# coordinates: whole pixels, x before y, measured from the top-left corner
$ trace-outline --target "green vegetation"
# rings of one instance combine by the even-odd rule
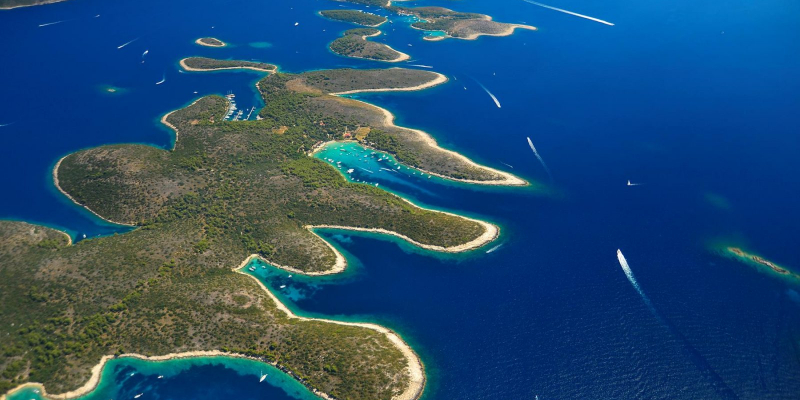
[[[227,45],[222,41],[218,39],[210,37],[206,37],[204,38],[200,38],[196,40],[196,43],[203,46],[214,47],[223,47]]]
[[[376,27],[386,22],[387,18],[373,14],[357,10],[324,10],[319,13],[324,17],[334,20],[351,23],[364,26]]]
[[[267,72],[275,72],[278,68],[274,65],[265,63],[237,60],[222,60],[203,57],[189,57],[180,61],[181,65],[184,69],[191,70],[200,70],[207,71],[219,69],[249,69]]]
[[[261,111],[262,123],[270,122],[275,126],[288,126],[287,132],[307,132],[323,141],[348,139],[345,135],[346,128],[352,131],[360,127],[370,127],[369,133],[360,141],[370,146],[393,154],[401,161],[414,167],[449,177],[482,181],[502,179],[497,173],[477,166],[438,148],[431,147],[427,138],[412,130],[387,124],[385,115],[376,107],[355,100],[328,95],[332,93],[356,90],[411,87],[429,82],[437,77],[433,72],[395,68],[387,70],[351,70],[347,69],[309,72],[298,74],[276,74],[263,79],[258,85],[267,101],[267,106]]]
[[[468,242],[483,233],[483,226],[464,218],[420,209],[393,195],[369,185],[348,183],[334,168],[306,154],[311,147],[319,142],[342,138],[345,128],[380,120],[380,113],[356,101],[329,95],[329,91],[414,86],[432,79],[431,72],[394,69],[362,71],[351,70],[315,71],[299,75],[273,74],[258,83],[266,102],[261,121],[223,122],[227,101],[211,95],[165,117],[180,133],[172,152],[143,145],[113,145],[84,150],[65,157],[57,172],[60,186],[75,199],[106,218],[139,225],[139,229],[121,235],[85,240],[69,247],[63,233],[20,222],[0,221],[0,373],[0,388],[4,391],[23,382],[40,381],[54,394],[80,387],[102,355],[132,352],[147,355],[216,349],[249,355],[277,364],[308,386],[341,399],[389,399],[404,390],[409,382],[404,355],[383,335],[365,328],[287,318],[254,280],[230,269],[255,252],[274,262],[308,272],[329,270],[335,258],[330,248],[304,226],[322,224],[391,229],[421,243],[450,246]],[[410,148],[401,128],[384,129],[372,137],[404,151]],[[431,161],[430,155],[419,154],[420,163]],[[282,125],[282,134],[272,133]]]
[[[535,28],[523,25],[495,22],[489,16],[482,14],[460,12],[441,7],[420,7],[412,8],[395,6],[386,1],[378,0],[345,0],[351,3],[358,4],[367,4],[381,7],[391,12],[402,15],[414,15],[422,21],[413,22],[412,27],[423,30],[432,31],[444,31],[448,36],[438,36],[435,40],[450,37],[466,39],[473,39],[483,35],[508,35],[516,28],[521,28],[535,30]]]
[[[440,7],[427,7],[409,8],[392,6],[387,8],[393,12],[414,15],[423,20],[411,24],[414,28],[431,31],[442,31],[451,37],[468,39],[472,39],[482,35],[501,35],[508,34],[515,27],[535,28],[520,25],[494,22],[489,16],[475,13],[463,13]]]
[[[343,56],[369,59],[379,61],[397,61],[408,58],[408,56],[393,49],[387,45],[380,43],[371,42],[366,39],[368,37],[380,35],[381,31],[371,28],[360,28],[348,30],[344,32],[343,36],[337,39],[330,44],[330,49],[334,52]]]

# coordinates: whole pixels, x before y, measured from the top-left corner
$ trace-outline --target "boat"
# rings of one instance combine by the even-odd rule
[[[286,287],[286,285],[282,285],[278,288],[282,289]]]
[[[136,399],[142,396],[143,394],[144,393],[140,393],[136,395],[135,394],[134,399]]]
[[[288,278],[292,278],[292,275],[288,275]]]
[[[349,174],[350,174],[355,171],[353,170],[355,169],[350,168],[352,169],[348,169],[347,172]]]
[[[156,378],[159,379],[161,379],[165,376],[161,375],[160,375]]]
[[[267,376],[267,374],[261,374],[261,370],[260,372],[261,376],[259,382],[263,382]]]

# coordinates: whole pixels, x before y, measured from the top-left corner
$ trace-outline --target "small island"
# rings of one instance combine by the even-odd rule
[[[228,45],[224,42],[218,39],[211,37],[203,37],[205,38],[200,38],[195,41],[195,43],[202,46],[211,47],[224,47]]]
[[[180,66],[185,70],[198,72],[205,71],[228,70],[244,69],[253,70],[261,72],[275,73],[277,70],[277,66],[265,63],[239,60],[222,60],[203,57],[190,57],[180,60]]]
[[[785,276],[788,276],[796,278],[800,278],[800,275],[796,274],[791,271],[761,257],[747,252],[738,247],[729,246],[729,247],[724,248],[728,255],[732,255],[736,259],[743,262],[760,267],[767,267],[769,271]]]
[[[320,15],[326,18],[333,20],[352,23],[353,24],[370,27],[377,27],[386,22],[387,18],[373,14],[357,10],[325,10],[320,11]]]
[[[367,40],[367,38],[381,35],[382,31],[371,28],[359,28],[349,30],[344,32],[343,36],[333,41],[330,45],[330,50],[342,56],[388,62],[400,62],[410,59],[409,55],[398,51],[385,44],[377,43]]]

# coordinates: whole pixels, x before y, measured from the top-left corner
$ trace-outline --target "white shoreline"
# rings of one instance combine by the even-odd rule
[[[495,22],[499,24],[507,25],[507,27],[504,31],[497,33],[484,33],[480,32],[471,34],[465,37],[452,36],[443,30],[428,30],[412,26],[414,24],[408,24],[411,28],[425,32],[438,31],[444,32],[445,36],[427,36],[423,37],[423,40],[432,41],[441,41],[449,38],[465,40],[475,40],[482,36],[504,37],[512,35],[516,29],[523,29],[535,31],[539,30],[534,26],[519,24],[505,23],[493,21],[492,17],[484,14],[482,20]],[[422,21],[429,22],[431,21],[417,17]]]
[[[389,21],[389,18],[360,10],[348,9],[350,10],[321,10],[317,12],[317,15],[328,20],[333,21],[347,23],[358,26],[373,28],[379,27]],[[322,11],[354,11],[362,13],[376,16],[384,18],[384,21],[379,23],[375,25],[368,25],[360,24],[355,22],[327,17],[322,14]]]
[[[376,44],[381,45],[398,54],[396,58],[389,60],[383,60],[357,56],[343,54],[336,52],[331,49],[332,52],[338,55],[343,57],[354,58],[362,59],[371,61],[384,62],[395,63],[405,61],[411,58],[408,54],[399,51],[384,43],[371,42]],[[367,41],[367,38],[380,36],[383,32],[379,31],[371,35],[361,35],[362,40]]]
[[[296,315],[287,307],[259,280],[253,276],[241,271],[241,269],[254,258],[260,258],[258,255],[254,254],[244,260],[234,271],[249,277],[256,281],[258,285],[262,288],[275,303],[278,309],[282,311],[291,319],[298,319],[304,321],[320,321],[342,325],[360,327],[370,329],[384,334],[401,352],[408,362],[409,383],[405,391],[397,396],[393,397],[393,400],[414,400],[420,397],[424,388],[426,381],[423,364],[417,355],[409,345],[405,343],[399,335],[389,329],[379,325],[370,323],[355,323],[324,319],[309,318]],[[320,397],[329,398],[324,396]]]
[[[528,186],[528,182],[508,172],[502,171],[476,163],[467,157],[457,152],[440,147],[436,141],[431,135],[424,131],[416,129],[398,126],[394,124],[395,117],[390,111],[367,102],[355,99],[349,99],[360,103],[378,110],[384,115],[384,126],[408,130],[418,135],[425,143],[436,151],[441,151],[459,159],[472,167],[487,170],[502,177],[504,179],[496,180],[479,180],[456,178],[414,167],[425,173],[445,179],[466,183],[487,185],[504,186]],[[358,93],[371,92],[410,91],[422,90],[448,81],[448,77],[436,72],[430,72],[437,75],[437,78],[426,83],[411,87],[403,88],[367,89],[338,92],[329,94],[337,96]]]
[[[228,46],[228,44],[218,39],[209,37],[210,38],[218,41],[223,44],[219,45],[210,44],[202,42],[202,39],[206,39],[204,38],[198,38],[194,43],[202,46],[216,48],[220,48]]]
[[[182,59],[179,63],[182,68],[187,71],[196,72],[208,72],[222,70],[232,70],[245,69],[257,71],[262,72],[273,73],[277,73],[277,66],[272,69],[265,69],[254,67],[249,66],[227,67],[219,67],[204,69],[199,68],[195,68],[188,66],[185,62],[189,57]]]
[[[235,267],[233,271],[249,277],[254,280],[275,304],[278,309],[286,314],[288,318],[304,321],[318,321],[335,324],[369,329],[383,334],[401,352],[408,362],[407,371],[409,379],[409,383],[405,391],[392,399],[394,400],[415,400],[421,396],[426,381],[423,364],[417,355],[409,345],[405,343],[399,335],[391,330],[380,325],[369,323],[356,323],[316,318],[309,318],[296,315],[287,307],[257,278],[241,271],[252,259],[261,257],[254,254],[245,259],[239,266]],[[1,395],[0,400],[6,400],[8,396],[27,387],[32,387],[40,390],[43,397],[47,398],[63,400],[75,398],[88,394],[97,388],[102,377],[102,371],[109,360],[117,358],[134,358],[151,361],[162,361],[185,358],[220,356],[251,359],[260,362],[278,367],[277,363],[270,362],[236,353],[225,352],[217,350],[198,350],[155,356],[146,356],[136,353],[127,353],[119,356],[105,355],[100,360],[91,370],[91,375],[85,384],[77,389],[61,394],[48,394],[42,383],[30,382],[22,384]],[[332,399],[329,395],[320,391],[306,387],[314,394],[324,399]]]
[[[81,204],[68,193],[60,187],[58,177],[58,170],[63,160],[68,156],[75,153],[71,153],[71,154],[61,157],[58,161],[53,169],[52,174],[53,180],[56,188],[69,199],[74,203],[84,208],[99,218],[109,223],[131,227],[135,227],[136,225],[118,222],[108,219],[102,216],[85,205]]]

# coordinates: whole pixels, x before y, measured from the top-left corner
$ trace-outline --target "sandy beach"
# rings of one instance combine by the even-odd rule
[[[54,167],[52,173],[53,180],[55,185],[57,189],[74,203],[84,208],[99,218],[107,222],[114,224],[128,226],[133,227],[135,225],[118,222],[105,218],[97,213],[86,206],[81,204],[77,201],[70,195],[60,187],[58,177],[58,170],[62,162],[67,156],[63,156],[65,157],[60,158]]]
[[[185,64],[186,57],[178,62],[182,68],[187,71],[194,72],[205,72],[223,70],[232,70],[245,69],[257,71],[262,72],[273,73],[277,73],[277,68],[270,69],[266,69],[254,67],[247,66],[233,67],[224,67],[204,69],[192,68]]]

